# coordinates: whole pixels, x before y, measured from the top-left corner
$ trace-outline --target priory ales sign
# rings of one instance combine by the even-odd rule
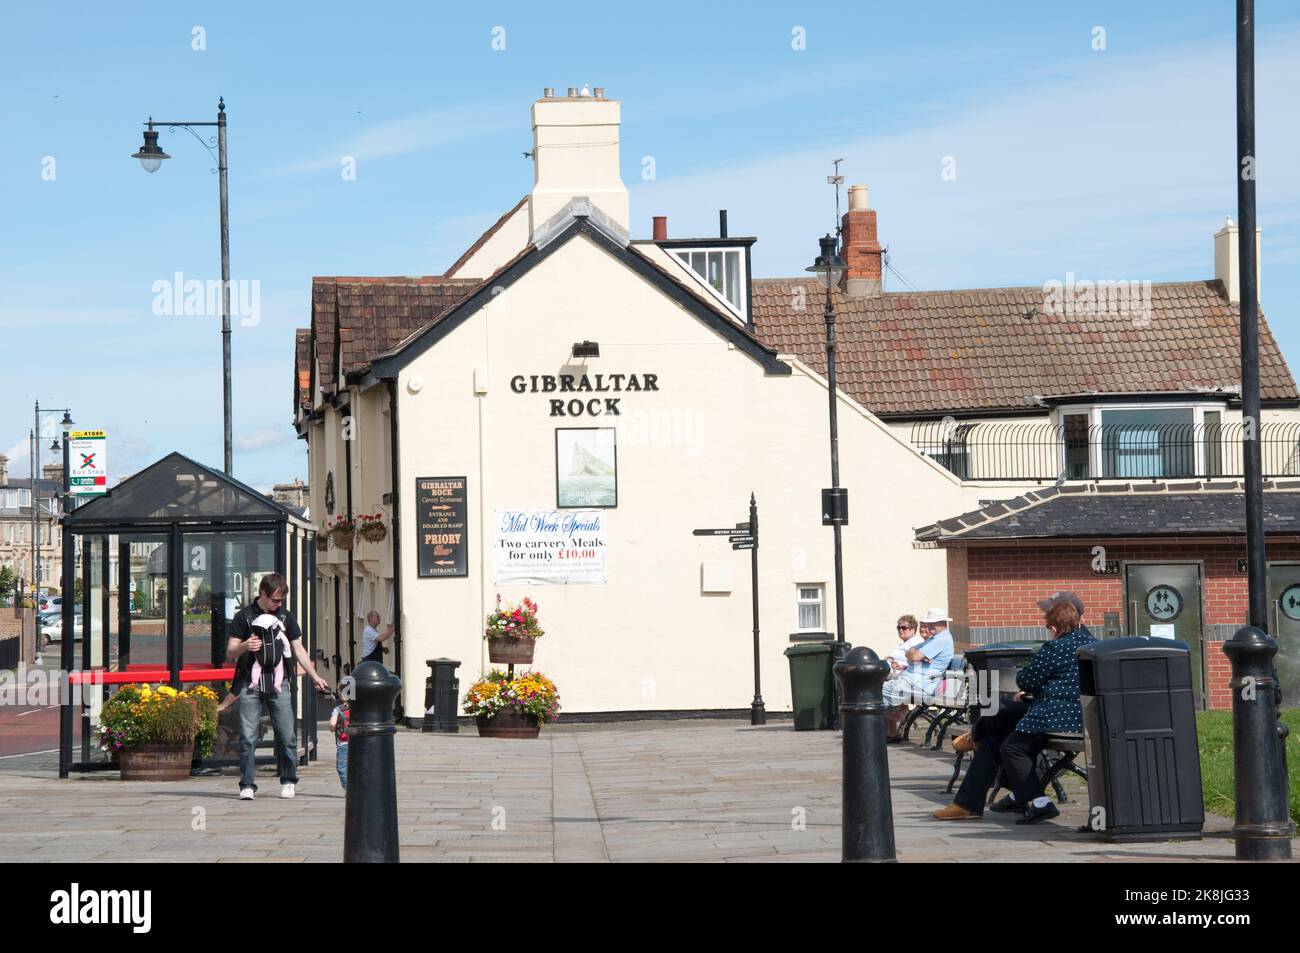
[[[467,516],[467,481],[465,477],[431,477],[416,479],[417,557],[419,577],[468,576]]]

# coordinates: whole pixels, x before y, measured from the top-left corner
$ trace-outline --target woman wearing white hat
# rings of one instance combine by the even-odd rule
[[[923,639],[921,643],[907,650],[905,655],[909,664],[907,670],[885,683],[883,695],[885,704],[890,707],[886,714],[886,739],[892,743],[900,741],[899,729],[907,711],[907,704],[918,696],[933,692],[943,677],[953,656],[954,647],[951,635],[947,629],[950,619],[942,608],[930,608],[919,619],[920,634]]]

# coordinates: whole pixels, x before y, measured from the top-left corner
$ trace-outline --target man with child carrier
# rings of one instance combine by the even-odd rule
[[[239,697],[240,737],[240,800],[252,800],[257,787],[255,777],[257,736],[263,704],[270,708],[282,798],[294,798],[297,779],[296,723],[290,687],[296,661],[320,689],[328,690],[328,683],[316,672],[301,638],[301,631],[293,615],[283,607],[288,587],[282,574],[272,573],[262,578],[257,598],[237,612],[231,624],[228,653],[236,665],[231,692]]]

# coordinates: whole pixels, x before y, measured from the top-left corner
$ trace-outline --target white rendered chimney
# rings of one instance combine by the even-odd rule
[[[534,144],[535,182],[529,205],[531,241],[539,227],[577,197],[587,197],[596,208],[625,231],[630,229],[629,196],[620,176],[619,163],[620,102],[603,98],[603,89],[598,89],[598,96],[572,94],[564,97],[548,96],[534,102],[532,109]]]
[[[1240,284],[1239,240],[1239,227],[1229,216],[1222,229],[1214,235],[1214,252],[1215,278],[1223,282],[1230,302],[1239,304],[1241,299]],[[1255,263],[1257,298],[1261,296],[1260,285],[1260,230],[1257,226],[1256,233]]]

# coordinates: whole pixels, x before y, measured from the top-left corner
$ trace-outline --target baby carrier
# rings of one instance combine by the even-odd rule
[[[262,640],[261,649],[249,653],[252,659],[250,677],[250,687],[264,693],[279,692],[285,675],[285,660],[291,650],[283,622],[275,614],[261,613],[251,623],[252,632]]]

